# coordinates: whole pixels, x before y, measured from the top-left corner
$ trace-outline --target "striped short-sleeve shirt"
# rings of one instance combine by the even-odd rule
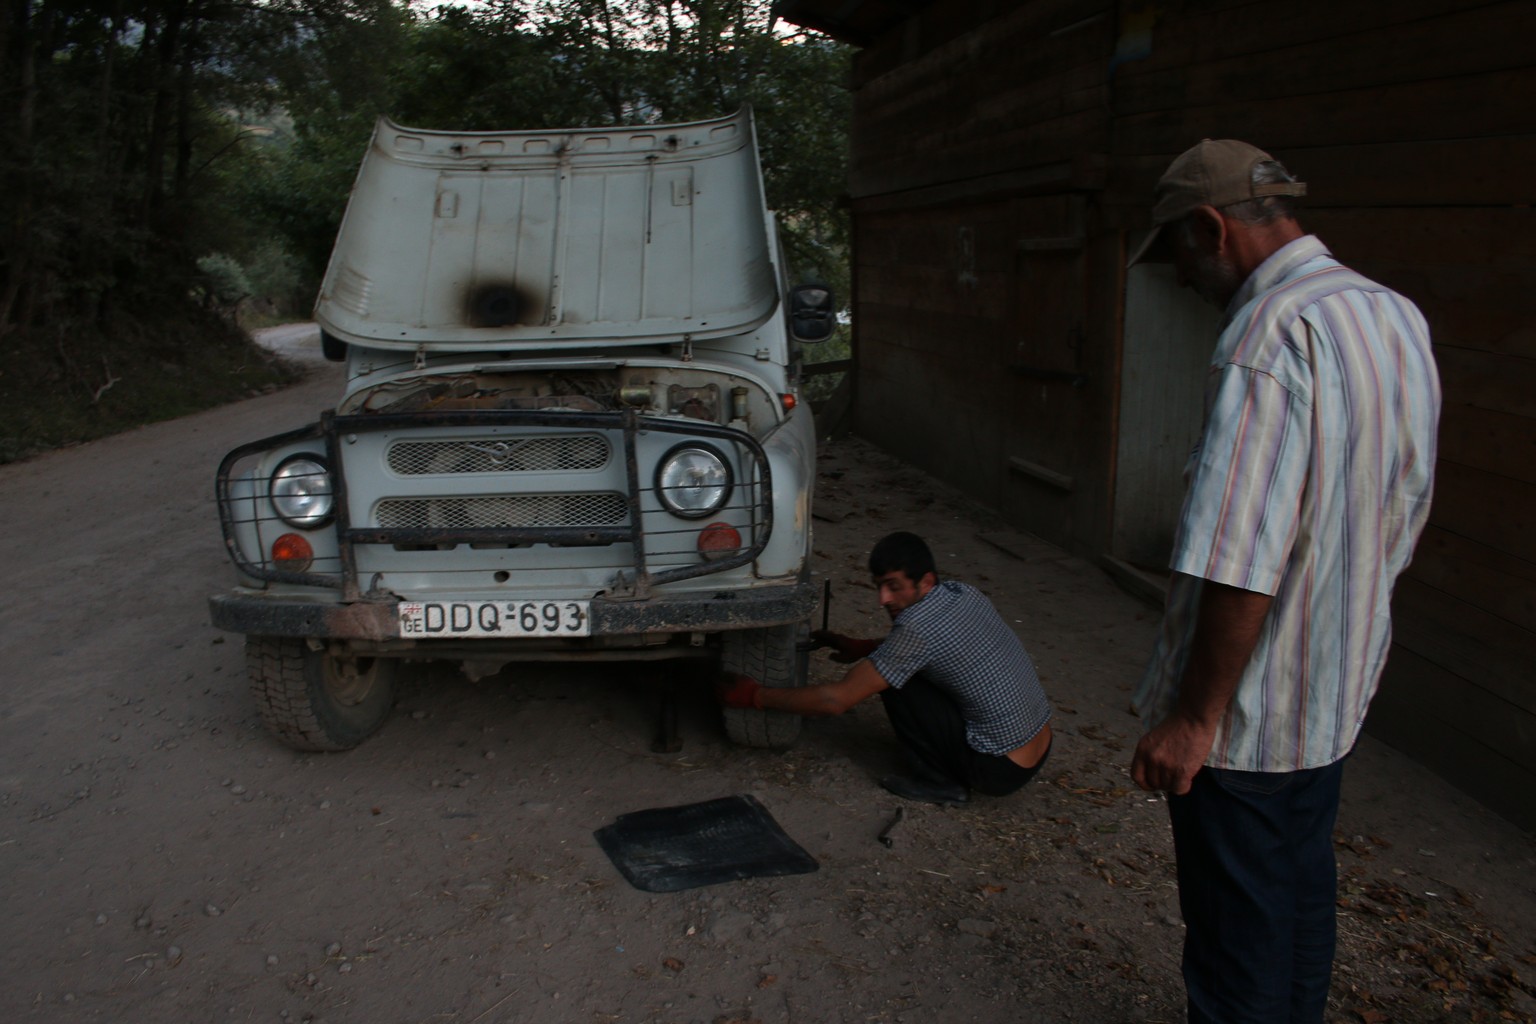
[[[898,689],[919,673],[954,698],[966,723],[967,744],[982,754],[1003,755],[1028,743],[1050,721],[1051,709],[1033,663],[1017,635],[1002,619],[986,596],[968,584],[945,580],[896,616],[891,632],[869,659],[888,685]]]
[[[1280,249],[1254,271],[1227,309],[1229,316],[1208,369],[1204,431],[1186,469],[1188,488],[1170,564],[1174,574],[1158,643],[1134,702],[1149,728],[1172,711],[1188,660],[1204,580],[1271,595],[1275,600],[1205,763],[1215,767],[1275,773],[1333,764],[1354,746],[1391,643],[1389,605],[1394,581],[1406,566],[1429,513],[1441,395],[1426,323],[1411,301],[1341,266],[1314,236],[1305,236]]]

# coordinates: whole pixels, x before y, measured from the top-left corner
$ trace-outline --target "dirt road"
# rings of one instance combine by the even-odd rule
[[[928,534],[945,572],[983,587],[1026,639],[1058,709],[1056,749],[1046,776],[1016,796],[952,810],[910,806],[889,850],[874,840],[897,806],[871,779],[890,765],[889,731],[877,706],[811,725],[799,747],[784,756],[729,747],[708,694],[693,687],[682,708],[683,751],[652,754],[652,680],[640,669],[518,668],[472,685],[447,670],[410,673],[397,714],[374,739],[346,755],[297,755],[264,734],[246,693],[240,640],[210,627],[205,597],[230,585],[211,500],[213,465],[232,444],[306,422],[338,391],[334,367],[289,391],[0,469],[0,666],[0,897],[11,923],[0,937],[0,1021],[529,1022],[747,1022],[1172,1021],[1180,1017],[1178,918],[1164,808],[1129,785],[1125,765],[1138,727],[1125,708],[1155,617],[1085,562],[1003,528],[929,480],[855,441],[830,446],[821,458],[816,570],[834,583],[833,626],[870,635],[882,622],[861,565],[869,541],[896,527]],[[1536,906],[1533,843],[1392,751],[1366,741],[1347,775],[1340,836],[1342,942],[1334,1018],[1349,1021],[1530,1020]],[[630,888],[591,837],[621,812],[752,793],[821,864],[817,873],[654,895]]]

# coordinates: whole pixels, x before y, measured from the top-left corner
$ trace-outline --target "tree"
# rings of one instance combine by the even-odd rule
[[[229,228],[217,184],[220,167],[241,157],[245,127],[232,111],[267,87],[240,44],[283,23],[264,8],[207,0],[10,0],[0,39],[0,89],[10,102],[0,104],[0,325],[9,360],[0,387],[0,455],[33,446],[49,401],[61,408],[83,403],[92,416],[71,420],[69,431],[98,433],[119,416],[153,418],[139,398],[165,394],[163,366],[194,363],[229,335],[197,303],[198,257],[220,248],[219,232]],[[230,393],[227,381],[209,390],[212,400]],[[185,407],[178,398],[158,414]],[[201,344],[188,358],[181,348]]]
[[[191,363],[234,337],[201,301],[235,272],[278,289],[296,266],[314,294],[363,148],[378,114],[421,127],[471,130],[570,127],[685,121],[754,106],[770,204],[778,210],[793,271],[845,289],[848,218],[839,201],[845,173],[848,50],[818,36],[785,34],[765,0],[506,0],[420,11],[399,0],[6,0],[0,30],[0,268],[0,331],[10,367],[0,379],[0,416],[25,419],[48,402],[85,401],[101,421],[68,429],[100,433],[115,402],[126,417],[134,395],[174,395],[170,410],[184,408],[159,369]],[[28,448],[11,433],[32,431],[0,418],[0,454]],[[222,392],[204,380],[197,387],[211,398]],[[245,355],[231,347],[231,358],[243,374]]]
[[[765,0],[631,0],[612,4],[595,0],[551,0],[535,18],[565,56],[585,93],[602,97],[613,123],[684,121],[714,116],[751,104],[754,111],[769,203],[779,214],[788,257],[797,273],[820,278],[847,295],[849,222],[843,198],[847,168],[847,131],[851,100],[847,89],[851,49],[814,33],[784,34]]]

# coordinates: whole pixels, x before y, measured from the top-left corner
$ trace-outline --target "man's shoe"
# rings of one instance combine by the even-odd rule
[[[960,806],[968,802],[968,792],[965,786],[953,782],[931,780],[902,775],[888,775],[879,779],[879,784],[888,791],[904,799],[947,806]]]

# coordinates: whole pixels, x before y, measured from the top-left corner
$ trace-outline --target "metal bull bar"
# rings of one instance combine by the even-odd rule
[[[598,413],[578,413],[537,410],[483,410],[361,415],[322,414],[319,423],[238,446],[220,462],[216,479],[216,497],[226,550],[239,571],[253,579],[342,590],[343,601],[362,600],[354,547],[359,544],[598,544],[629,543],[632,548],[633,585],[609,597],[643,599],[654,586],[729,570],[754,561],[766,545],[774,524],[770,465],[761,443],[743,431],[695,420],[685,422],[642,416],[635,409]],[[623,432],[629,522],[627,526],[441,527],[384,528],[352,525],[339,438],[345,434],[420,427],[506,428],[511,427],[581,428]],[[642,430],[721,440],[747,450],[757,480],[737,484],[757,494],[746,503],[752,510],[752,541],[735,554],[718,560],[651,573],[647,567],[636,437]],[[323,440],[332,477],[335,528],[341,569],[340,574],[292,571],[252,562],[240,548],[231,485],[235,465],[271,449],[310,440]]]

